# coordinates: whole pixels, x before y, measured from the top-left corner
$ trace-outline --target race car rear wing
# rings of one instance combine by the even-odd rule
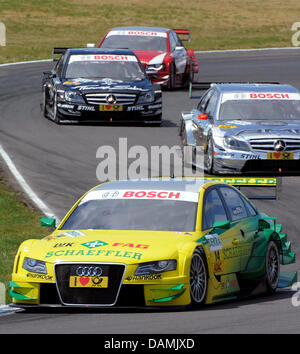
[[[191,40],[191,34],[190,30],[186,29],[173,29],[173,30],[177,35],[181,35],[188,36],[188,38],[181,38],[180,36],[181,41],[186,41],[190,42]]]
[[[204,179],[210,181],[216,181],[226,183],[234,186],[241,190],[247,197],[248,199],[267,200],[279,200],[281,196],[282,184],[282,177],[266,177],[268,178],[260,177],[206,177],[205,175]],[[259,188],[263,188],[265,192],[268,188],[268,192],[273,191],[273,195],[268,193],[263,195],[260,194]],[[244,191],[240,188],[245,188],[245,191]]]
[[[251,82],[247,81],[241,82],[216,82],[218,81],[210,82],[203,82],[193,81],[189,83],[189,97],[192,99],[198,98],[198,99],[202,97],[202,95],[198,96],[193,96],[193,90],[201,91],[205,91],[212,87],[213,85],[218,84],[272,84],[276,85],[277,84],[281,84],[278,82]]]

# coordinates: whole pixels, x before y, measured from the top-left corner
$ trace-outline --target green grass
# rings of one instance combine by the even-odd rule
[[[8,295],[8,283],[10,279],[15,255],[19,246],[24,240],[34,238],[41,238],[50,233],[49,230],[41,227],[39,220],[41,216],[38,212],[23,200],[19,194],[13,191],[8,187],[6,182],[0,176],[0,259],[0,282],[4,283],[7,291],[6,296],[6,302],[10,302]]]
[[[255,0],[212,0],[208,1],[192,0],[187,2],[179,0],[154,0],[150,1],[142,0],[116,0],[112,2],[107,0],[0,0],[0,21],[7,25],[6,47],[0,47],[0,63],[28,60],[47,59],[51,57],[52,48],[56,46],[82,47],[89,43],[98,43],[104,34],[111,28],[115,26],[137,25],[160,26],[172,28],[189,28],[192,32],[192,41],[186,46],[199,50],[208,50],[271,47],[286,47],[291,46],[291,27],[293,23],[299,21],[300,5],[299,0],[288,0],[284,2],[277,0],[267,0],[263,1]]]

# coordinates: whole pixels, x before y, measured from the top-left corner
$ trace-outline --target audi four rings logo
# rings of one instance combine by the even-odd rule
[[[97,266],[79,266],[76,270],[76,275],[81,276],[101,276],[103,271],[102,272],[102,268]]]
[[[282,140],[276,140],[274,144],[274,147],[275,151],[281,151],[285,150],[286,145],[284,141]]]
[[[107,103],[111,104],[115,104],[116,102],[116,97],[113,95],[107,95],[106,98]]]

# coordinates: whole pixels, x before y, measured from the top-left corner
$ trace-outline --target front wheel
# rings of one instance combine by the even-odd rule
[[[170,75],[168,87],[169,90],[173,90],[175,88],[176,76],[176,71],[174,63],[172,63],[170,67]]]
[[[273,294],[276,290],[278,285],[280,274],[280,258],[278,248],[275,242],[273,241],[269,241],[266,253],[265,266],[266,266],[265,275],[267,291],[267,294]]]
[[[214,164],[214,151],[213,142],[211,138],[210,137],[207,145],[206,156],[206,165],[207,171],[209,174],[213,174],[215,173]]]
[[[63,115],[58,112],[57,103],[57,97],[56,93],[54,93],[54,97],[53,101],[52,118],[53,119],[55,123],[60,124],[61,122],[62,117],[63,119]]]
[[[203,251],[196,248],[192,256],[190,270],[190,285],[191,305],[196,306],[202,306],[206,298],[208,279],[208,275],[205,256]]]

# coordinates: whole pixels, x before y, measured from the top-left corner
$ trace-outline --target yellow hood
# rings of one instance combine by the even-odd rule
[[[183,243],[194,241],[196,234],[185,232],[148,231],[126,230],[79,230],[73,231],[61,230],[57,230],[49,236],[34,243],[30,249],[30,254],[25,256],[42,260],[53,263],[60,261],[73,262],[119,262],[128,264],[132,264],[157,260],[177,258],[179,246]]]

